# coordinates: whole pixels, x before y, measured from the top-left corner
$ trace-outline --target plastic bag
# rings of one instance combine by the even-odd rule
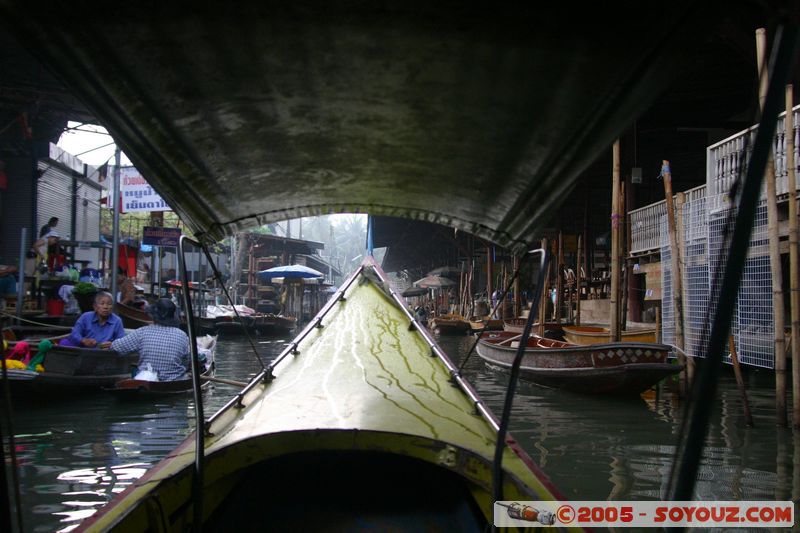
[[[133,379],[144,381],[159,381],[157,372],[154,371],[151,365],[148,363],[142,367],[141,366]]]

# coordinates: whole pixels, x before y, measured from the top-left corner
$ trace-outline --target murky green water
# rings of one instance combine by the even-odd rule
[[[105,394],[42,404],[15,402],[14,428],[26,531],[69,530],[174,448],[192,430],[194,411],[190,395],[152,403],[121,402]],[[569,500],[620,500],[662,499],[665,493],[681,417],[681,406],[667,385],[641,398],[617,399],[590,397],[522,384],[515,399],[511,431],[524,448],[542,467]],[[747,376],[751,406],[756,426],[750,429],[744,425],[741,400],[732,375],[724,374],[712,419],[705,456],[696,490],[697,498],[707,500],[786,500],[800,497],[800,442],[791,430],[775,428],[773,374],[766,371],[750,371]],[[245,340],[220,340],[217,357],[219,377],[242,381],[260,369]],[[505,375],[488,370],[474,353],[465,365],[465,373],[492,409],[499,414],[507,381]],[[203,394],[206,417],[225,403],[236,389],[217,384]],[[473,337],[440,337],[439,343],[457,361],[469,350]],[[280,351],[288,339],[256,338],[258,348],[266,362]]]

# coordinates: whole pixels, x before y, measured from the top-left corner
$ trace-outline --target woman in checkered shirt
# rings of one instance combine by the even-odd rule
[[[110,348],[122,354],[138,351],[139,357],[138,368],[143,371],[149,365],[151,369],[157,373],[159,381],[172,381],[186,379],[190,366],[190,347],[188,335],[177,327],[180,323],[177,317],[177,309],[170,299],[162,298],[144,310],[153,318],[154,324],[138,328],[131,333],[113,342]]]

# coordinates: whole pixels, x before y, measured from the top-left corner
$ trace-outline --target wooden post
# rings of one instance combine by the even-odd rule
[[[513,272],[518,275],[514,279],[513,289],[514,307],[513,313],[515,317],[520,317],[522,313],[521,312],[521,301],[520,278],[517,273],[520,267],[520,260],[519,256],[515,253],[512,260],[513,262]]]
[[[619,260],[619,229],[620,207],[619,203],[620,193],[620,143],[617,139],[612,146],[612,192],[611,215],[611,258],[610,275],[611,279],[610,296],[610,332],[612,341],[618,343],[621,339],[621,329],[619,319],[619,293],[620,283]]]
[[[492,246],[488,243],[486,247],[487,261],[487,279],[486,284],[487,302],[491,315],[492,305],[493,281],[493,269]],[[494,316],[489,316],[491,318],[495,318]]]
[[[557,260],[555,261],[556,265],[556,297],[554,307],[555,320],[556,324],[561,324],[561,313],[563,305],[563,244],[562,233],[559,229],[557,244]]]
[[[582,282],[581,270],[582,265],[581,261],[582,247],[582,236],[578,234],[577,247],[576,270],[576,308],[574,321],[576,325],[580,325],[580,313]]]
[[[547,291],[548,287],[550,266],[547,264],[544,279],[544,286],[542,287],[538,319],[539,327],[538,332],[539,336],[543,337],[545,333],[546,312],[548,296]],[[546,251],[548,251],[548,242],[546,238],[543,238],[541,242],[541,248]]]
[[[765,170],[766,193],[769,243],[770,261],[772,284],[773,306],[774,358],[776,397],[776,423],[781,426],[787,426],[786,385],[786,362],[784,328],[785,318],[782,289],[781,257],[779,244],[780,240],[778,224],[777,195],[775,171],[772,151],[770,151]],[[768,82],[766,63],[766,31],[760,27],[756,32],[758,70],[760,79],[759,88],[759,101],[762,111],[765,101]]]
[[[795,427],[800,427],[800,264],[798,254],[798,209],[796,197],[796,175],[794,149],[793,91],[792,85],[787,85],[786,90],[785,145],[787,176],[789,195],[789,234],[790,284],[791,341],[793,389],[793,423]]]
[[[684,345],[683,326],[682,281],[680,262],[680,251],[677,238],[675,212],[671,179],[671,169],[667,160],[663,160],[662,175],[664,186],[671,254],[671,272],[673,307],[673,315],[675,335],[675,345],[682,351],[678,351],[678,359],[681,364],[687,365],[686,358],[683,354]],[[685,394],[688,389],[687,377],[688,370],[681,373],[681,395]]]
[[[661,333],[662,329],[661,318],[661,307],[656,305],[655,310],[655,339],[657,343],[661,343],[662,341]]]
[[[754,426],[752,415],[750,409],[745,386],[737,353],[736,353],[733,335],[729,335],[729,347],[738,389],[742,398],[745,421],[747,426]]]
[[[627,235],[627,214],[626,199],[628,187],[626,181],[622,181],[620,185],[620,219],[619,238],[618,238],[620,253],[619,262],[620,260],[621,274],[619,306],[620,312],[619,317],[620,331],[626,330],[626,324],[628,309],[628,287],[630,275],[627,257],[628,242]],[[625,237],[623,239],[623,229],[625,229],[624,233]]]
[[[679,254],[679,258],[685,258],[686,256],[684,217],[685,193],[679,192],[675,194],[676,231],[677,247]],[[686,370],[688,383],[691,383],[694,378],[695,370],[695,361],[692,357],[686,359]],[[685,292],[686,288],[681,282],[681,303],[687,301]],[[685,321],[682,320],[683,342],[685,346],[686,326]],[[685,318],[684,308],[681,317]],[[680,273],[682,281],[683,268]],[[678,264],[683,265],[683,260]],[[681,349],[685,348],[682,344]]]

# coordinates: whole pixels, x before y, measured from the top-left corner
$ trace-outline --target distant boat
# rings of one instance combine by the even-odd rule
[[[121,318],[124,328],[135,329],[153,323],[152,317],[142,309],[117,302],[115,302],[113,311]]]
[[[609,328],[602,326],[578,326],[572,325],[563,327],[565,338],[567,342],[582,345],[586,345],[611,342],[611,334]],[[654,343],[656,340],[656,332],[655,328],[648,328],[644,329],[639,329],[623,331],[620,339],[624,342],[639,342]]]
[[[530,335],[520,369],[520,377],[544,387],[594,394],[638,394],[650,388],[664,378],[682,371],[682,365],[666,363],[671,347],[661,344],[625,342],[583,346]],[[509,332],[492,332],[484,335],[477,344],[478,355],[491,366],[509,371],[516,355],[521,335]]]
[[[564,326],[570,324],[551,322],[545,322],[545,337],[560,340],[564,340]],[[518,317],[507,319],[503,323],[503,330],[509,332],[521,334],[527,321],[527,318]],[[538,332],[539,324],[534,322],[531,332],[535,334]]]
[[[441,334],[463,334],[470,329],[470,323],[460,315],[454,314],[442,314],[428,319],[428,328]]]
[[[503,319],[494,319],[487,315],[488,316],[472,316],[469,320],[470,328],[472,332],[477,332],[485,330],[490,331],[503,330]]]

